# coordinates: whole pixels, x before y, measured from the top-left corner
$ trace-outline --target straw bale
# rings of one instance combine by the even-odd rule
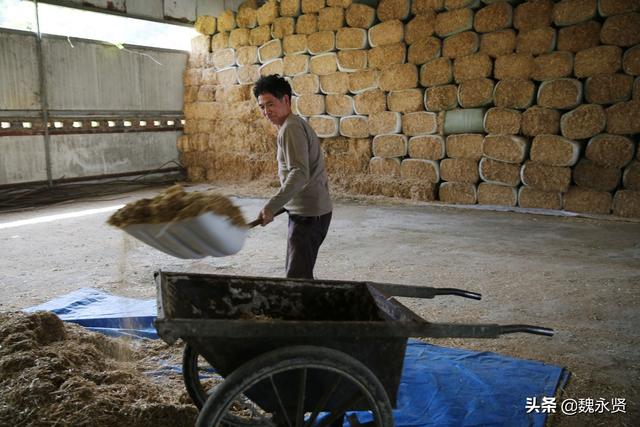
[[[408,62],[413,64],[420,65],[437,58],[441,56],[441,42],[439,38],[435,37],[429,37],[415,42],[408,47]]]
[[[602,27],[600,35],[600,39],[603,44],[607,44],[621,46],[623,47],[630,46],[640,43],[640,13],[633,13],[611,16],[606,19]]]
[[[288,55],[283,58],[283,71],[285,76],[295,76],[303,74],[308,73],[309,69],[309,55],[301,54],[297,54],[295,55]]]
[[[340,7],[325,7],[320,10],[318,14],[318,31],[336,31],[344,26],[344,9]]]
[[[523,184],[537,190],[549,192],[567,192],[571,181],[571,168],[565,167],[552,166],[530,161],[528,161],[521,167],[521,179]]]
[[[368,38],[370,46],[373,47],[398,43],[403,41],[404,35],[404,27],[402,21],[398,20],[393,20],[380,23],[373,26],[368,30]]]
[[[427,134],[434,134],[437,130],[437,114],[429,112],[420,111],[416,112],[412,112],[404,114],[402,120],[402,131],[405,135],[412,136]]]
[[[330,52],[335,50],[335,33],[331,31],[321,31],[314,33],[307,36],[307,47],[309,51],[312,55],[317,55],[323,53]],[[313,57],[310,61],[313,62]]]
[[[295,22],[294,18],[290,17],[277,17],[271,26],[271,33],[273,38],[278,39],[282,39],[284,36],[294,34],[295,32]]]
[[[640,101],[636,100],[632,100],[615,104],[608,108],[606,110],[607,132],[615,134],[631,134],[640,133]]]
[[[203,72],[203,69],[199,68],[192,69],[186,69],[183,74],[183,84],[186,86],[197,86],[201,84]]]
[[[564,196],[564,210],[574,212],[604,214],[609,214],[612,206],[612,196],[610,192],[606,191],[598,191],[576,187],[570,187],[568,191]]]
[[[319,77],[313,74],[297,75],[291,81],[291,85],[293,93],[298,96],[310,94],[314,94],[319,92]]]
[[[283,37],[283,47],[285,55],[298,54],[305,53],[308,51],[307,44],[307,35],[303,34],[294,34]]]
[[[199,53],[189,53],[187,60],[186,68],[199,68],[203,67],[210,66],[210,60],[211,52],[201,52]]]
[[[553,5],[554,5],[552,0],[529,0],[517,6],[514,12],[513,23],[515,28],[521,31],[527,31],[550,26],[552,22]]]
[[[494,66],[494,77],[500,80],[509,78],[530,79],[534,66],[534,58],[530,54],[520,53],[515,53],[511,54],[503,55],[496,58]]]
[[[556,43],[556,30],[551,27],[547,27],[541,28],[518,33],[516,51],[518,53],[526,53],[534,55],[538,55],[550,52],[554,50]]]
[[[383,175],[388,176],[399,177],[401,173],[401,163],[400,159],[394,158],[390,158],[372,157],[369,163],[369,173],[376,175]]]
[[[224,68],[217,71],[217,79],[219,84],[225,86],[233,85],[238,83],[237,67],[230,67]]]
[[[378,83],[381,90],[386,91],[391,91],[415,88],[418,83],[418,69],[415,64],[406,63],[408,64],[399,64],[390,66],[381,71],[379,81]]]
[[[296,17],[300,15],[301,9],[301,0],[280,0],[280,4],[279,13],[281,16],[292,17]]]
[[[213,16],[202,15],[197,17],[194,26],[196,31],[201,34],[206,35],[213,35],[216,31],[216,18]]]
[[[249,65],[258,63],[258,48],[255,46],[243,46],[236,49],[236,64],[240,66]]]
[[[236,64],[236,53],[235,49],[229,48],[216,50],[212,53],[211,58],[212,65],[217,69],[221,69],[225,68],[230,67]]]
[[[623,56],[623,71],[628,74],[635,76],[640,75],[640,45],[638,45],[633,47],[626,50]]]
[[[407,136],[400,134],[388,134],[384,135],[376,135],[373,139],[372,145],[373,155],[377,157],[390,158],[399,157],[403,157],[407,155]]]
[[[528,154],[530,145],[528,139],[520,136],[505,134],[493,134],[485,136],[482,149],[483,155],[489,158],[503,162],[519,164],[524,161]]]
[[[198,98],[199,86],[188,86],[184,88],[183,97],[183,103],[186,105],[197,101]],[[186,132],[186,124],[185,126],[185,134]]]
[[[582,84],[578,79],[562,78],[558,79],[544,81],[539,87],[537,95],[537,104],[544,107],[560,109],[570,109],[574,108],[580,104],[582,100]]]
[[[349,74],[349,91],[354,94],[357,94],[367,90],[374,89],[378,87],[379,75],[379,71],[370,69],[355,72]]]
[[[616,189],[620,182],[622,169],[616,167],[600,165],[588,159],[582,159],[574,166],[573,179],[575,184],[581,187],[587,188],[600,191],[612,191]]]
[[[301,116],[306,116],[321,115],[325,114],[325,96],[318,94],[310,94],[297,97],[297,108]]]
[[[457,97],[458,102],[461,107],[466,108],[481,107],[491,104],[493,100],[494,81],[488,78],[477,78],[479,79],[467,80],[463,82],[458,86]]]
[[[440,135],[418,135],[410,138],[408,144],[408,155],[412,158],[431,160],[439,160],[445,157],[445,145],[444,138]]]
[[[589,20],[596,16],[597,0],[562,0],[554,5],[553,14],[553,20],[556,26],[561,27],[575,24]]]
[[[525,111],[522,115],[521,128],[521,134],[528,136],[534,136],[544,134],[555,134],[559,132],[560,126],[560,111],[538,106],[532,106]]]
[[[574,61],[574,75],[579,78],[589,77],[601,74],[612,74],[620,70],[622,63],[622,51],[620,47],[605,45],[587,49],[576,53]]]
[[[276,0],[269,0],[256,10],[256,15],[257,21],[259,26],[268,25],[273,24],[279,15],[279,9],[278,4]]]
[[[483,53],[477,53],[454,59],[453,70],[456,83],[460,83],[466,80],[470,80],[487,77],[490,77],[493,69],[493,62],[487,54]]]
[[[599,15],[604,17],[621,14],[629,12],[634,12],[640,10],[640,2],[637,0],[598,0],[598,11]]]
[[[522,113],[517,110],[499,107],[492,107],[485,114],[483,123],[484,129],[487,133],[496,134],[518,134],[520,131],[522,117]]]
[[[352,139],[339,136],[336,137],[323,139],[322,144],[327,172],[333,178],[336,176],[345,175],[349,178],[355,174],[362,174],[368,172],[371,155],[371,143],[369,138],[359,139]]]
[[[339,51],[337,54],[337,62],[338,70],[344,72],[351,72],[359,70],[367,69],[367,50],[347,50],[345,51]]]
[[[433,11],[440,11],[444,9],[444,0],[412,0],[411,5],[411,13],[414,15],[419,15],[429,13]]]
[[[439,185],[439,200],[445,203],[454,204],[475,204],[477,199],[477,192],[475,184],[470,184],[454,182],[441,182]]]
[[[474,14],[472,9],[466,8],[438,13],[436,17],[435,28],[436,34],[441,37],[445,37],[469,30],[473,29]]]
[[[405,113],[409,112],[420,111],[424,109],[423,98],[423,93],[421,89],[406,89],[408,90],[392,91],[388,93],[387,98],[388,110],[391,111]]]
[[[402,64],[406,62],[406,46],[403,42],[394,44],[375,47],[368,50],[368,64],[369,68],[378,69],[382,69],[391,65]]]
[[[479,204],[490,205],[512,206],[516,206],[517,202],[518,194],[517,188],[506,186],[483,182],[478,185],[477,194]]]
[[[521,164],[517,164],[504,162],[486,157],[484,157],[480,160],[478,169],[480,178],[485,182],[501,186],[514,187],[520,185],[520,174]]]
[[[531,78],[540,81],[555,79],[570,76],[573,71],[573,54],[570,52],[557,51],[546,54],[543,54],[534,58],[534,63]]]
[[[364,49],[368,46],[367,30],[360,28],[353,28],[345,27],[337,30],[336,35],[336,48],[339,50],[357,50]]]
[[[502,107],[520,109],[526,109],[531,105],[535,97],[535,84],[531,81],[518,78],[507,78],[500,81],[495,85],[494,92],[494,102],[495,106]]]
[[[467,183],[473,184],[477,183],[479,179],[478,162],[477,160],[468,158],[445,158],[440,161],[440,168],[441,178],[445,181]]]
[[[613,204],[613,214],[621,217],[640,218],[640,191],[622,190],[618,190],[615,194]]]
[[[488,55],[493,58],[509,54],[514,52],[517,42],[516,33],[511,29],[507,29],[494,32],[482,34],[479,51]]]
[[[379,112],[385,111],[387,108],[386,93],[379,89],[372,89],[360,93],[354,96],[354,110],[357,115],[367,115]]]
[[[243,84],[255,83],[259,79],[260,75],[260,66],[256,64],[249,64],[251,65],[246,65],[238,67],[237,76],[238,74],[238,83]]]
[[[451,84],[447,85],[435,86],[430,87],[425,90],[425,106],[427,111],[441,111],[455,109],[458,105],[457,98],[458,86]]]
[[[316,14],[305,14],[299,16],[296,21],[295,33],[300,34],[305,34],[307,35],[312,34],[318,31],[318,18]]]
[[[367,116],[352,115],[340,118],[340,135],[353,138],[365,138],[369,136],[368,121]]]
[[[217,18],[217,30],[220,32],[227,32],[232,30],[236,28],[236,24],[235,13],[231,10],[227,9],[222,12]]]
[[[640,77],[636,77],[634,81],[633,90],[632,100],[640,101]]]
[[[476,32],[467,31],[460,33],[448,37],[443,40],[442,49],[442,56],[450,58],[454,58],[471,54],[477,52],[479,48],[479,36]]]
[[[444,8],[448,11],[463,8],[470,8],[475,9],[480,8],[481,4],[480,0],[444,0]]]
[[[447,136],[446,141],[446,156],[452,158],[466,158],[478,160],[482,157],[483,144],[484,140],[484,135],[475,133],[460,133],[458,134],[452,134]]]
[[[257,5],[255,1],[247,1],[240,5],[236,14],[236,22],[238,27],[243,28],[248,28],[250,29],[256,27],[257,23]]]
[[[325,0],[301,0],[301,9],[302,13],[306,14],[307,13],[318,13],[321,9],[325,7]]]
[[[369,5],[357,3],[353,3],[345,10],[345,19],[348,26],[358,28],[368,29],[373,26],[376,18],[376,10]]]
[[[311,57],[309,66],[311,73],[319,75],[325,75],[333,73],[337,71],[337,57],[335,53],[331,52],[329,53],[325,53]]]
[[[191,55],[201,55],[208,54],[211,50],[211,36],[204,35],[200,35],[191,39]]]
[[[469,108],[465,109],[459,109],[449,110],[443,113],[442,127],[439,126],[439,133],[449,134],[456,133],[470,133],[483,132],[483,121],[486,109],[481,108]]]
[[[420,40],[422,40],[432,36],[435,30],[435,24],[436,16],[435,12],[431,11],[425,14],[414,16],[405,26],[404,39],[407,44],[412,44]]]
[[[476,12],[474,19],[474,30],[480,33],[487,33],[507,28],[512,26],[513,14],[513,8],[508,2],[498,2],[486,6]]]
[[[452,61],[448,58],[439,58],[432,61],[430,61],[422,65],[420,69],[420,85],[424,87],[428,87],[449,84],[452,80],[453,75],[452,66]]]
[[[437,161],[424,159],[415,159],[411,158],[402,160],[400,173],[402,178],[407,179],[417,179],[423,181],[434,183],[438,183],[440,179],[439,172],[439,165]]]
[[[326,75],[320,76],[320,88],[322,93],[327,94],[345,94],[349,92],[350,76],[348,73],[337,72]]]
[[[249,39],[250,45],[255,46],[260,46],[266,43],[271,40],[271,26],[266,25],[264,26],[259,26],[251,29],[250,32]]]
[[[283,75],[284,71],[283,61],[281,57],[267,62],[261,65],[259,70],[261,76],[272,75],[272,74]]]
[[[564,51],[574,52],[574,53],[600,45],[600,35],[601,25],[598,21],[592,20],[582,23],[558,29],[557,42],[557,50]]]
[[[632,95],[633,77],[626,74],[603,74],[587,78],[585,85],[585,97],[588,103],[603,104],[612,104],[618,102],[630,100]]]
[[[374,113],[369,116],[368,125],[368,130],[370,135],[376,135],[396,133],[400,132],[401,128],[401,114],[396,112],[384,111],[382,112]]]
[[[352,0],[326,0],[326,5],[329,7],[340,7],[344,9],[346,9],[352,4]]]
[[[621,168],[632,162],[634,151],[634,144],[631,139],[620,135],[604,134],[600,134],[591,138],[588,143],[585,152],[585,157],[590,160],[601,165]]]
[[[250,84],[241,84],[243,85],[218,86],[216,90],[216,101],[230,103],[238,103],[250,100],[252,97],[252,91],[251,93],[252,85]]]
[[[531,146],[530,159],[533,161],[554,166],[574,166],[580,157],[581,144],[575,141],[556,135],[543,134],[534,137]]]
[[[196,96],[196,101],[210,102],[215,101],[215,93],[216,85],[200,85],[198,89]]]
[[[629,190],[640,191],[640,161],[633,161],[624,169],[623,176],[623,184],[624,188]]]
[[[258,55],[259,61],[263,64],[276,58],[282,57],[282,42],[278,39],[273,39],[258,48]]]
[[[318,137],[323,138],[334,137],[339,135],[339,120],[337,117],[333,117],[325,115],[310,116],[308,120],[309,125],[313,128],[316,133]]]
[[[352,97],[347,95],[341,94],[330,94],[332,95],[327,95],[325,101],[327,114],[338,117],[353,115],[354,113],[354,102]]]
[[[560,125],[561,134],[566,137],[572,139],[586,139],[604,131],[606,123],[606,116],[603,107],[597,104],[584,104],[566,113],[561,116]]]
[[[518,191],[518,206],[525,208],[535,208],[546,209],[561,210],[563,201],[562,193],[558,192],[548,192],[537,190],[533,188],[525,186],[521,186]]]
[[[405,20],[409,16],[411,0],[379,0],[377,7],[377,16],[380,21],[401,20]]]

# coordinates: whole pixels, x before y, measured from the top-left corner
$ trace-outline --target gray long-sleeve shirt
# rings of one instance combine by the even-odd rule
[[[277,194],[270,199],[266,206],[273,214],[285,206],[291,214],[305,216],[320,216],[332,211],[332,204],[329,193],[328,182],[323,156],[318,137],[309,124],[305,120],[291,113],[277,132],[277,151],[278,173],[281,185],[280,189]]]

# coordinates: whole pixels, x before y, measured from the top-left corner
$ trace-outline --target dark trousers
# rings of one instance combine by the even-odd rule
[[[331,212],[321,216],[314,216],[308,217],[289,214],[286,266],[286,278],[298,278],[313,279],[313,271],[318,253],[318,251],[326,236],[331,220],[332,214]]]

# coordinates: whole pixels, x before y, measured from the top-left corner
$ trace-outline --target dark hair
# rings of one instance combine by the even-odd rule
[[[273,75],[262,76],[254,85],[253,89],[253,93],[256,99],[260,94],[268,93],[281,100],[286,94],[290,99],[292,95],[292,90],[290,84],[281,76],[273,74]]]

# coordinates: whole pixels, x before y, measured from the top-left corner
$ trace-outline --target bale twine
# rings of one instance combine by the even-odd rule
[[[523,184],[538,190],[549,192],[567,192],[571,181],[571,168],[565,167],[552,166],[531,161],[527,161],[521,168],[521,179]]]
[[[429,13],[433,11],[440,11],[444,9],[444,4],[445,0],[412,0],[411,5],[411,13],[414,15],[419,15]]]
[[[458,106],[457,99],[457,86],[450,83],[449,85],[433,86],[426,89],[425,94],[424,103],[427,111],[441,111],[454,109]]]
[[[376,12],[374,8],[366,4],[352,3],[346,10],[345,15],[345,19],[348,26],[358,28],[368,29],[373,26],[376,18]]]
[[[454,182],[441,182],[439,186],[439,200],[445,203],[454,204],[475,204],[477,200],[477,192],[475,184],[469,184]]]
[[[632,100],[615,104],[606,109],[607,131],[608,133],[619,134],[631,134],[640,133],[640,101],[636,100]]]
[[[625,189],[629,190],[640,191],[640,161],[633,161],[624,169],[623,176],[623,185]]]
[[[417,89],[411,89],[389,92],[387,96],[387,109],[390,111],[405,113],[420,111],[424,109],[423,97],[424,98],[422,89],[415,88]]]
[[[405,63],[407,64],[399,64],[390,66],[381,71],[378,84],[381,90],[386,91],[391,91],[415,88],[418,83],[418,69],[415,64]]]
[[[307,35],[312,34],[318,31],[318,16],[315,14],[305,14],[299,16],[296,21],[295,33],[300,34],[305,34]]]
[[[379,112],[385,111],[387,106],[386,96],[385,92],[379,89],[370,89],[354,96],[354,110],[357,115],[367,115]]]
[[[492,107],[485,114],[483,124],[485,132],[492,134],[518,134],[520,131],[522,117],[522,113],[520,111],[512,109],[500,107]]]
[[[249,65],[255,64],[259,62],[258,59],[258,48],[255,46],[244,46],[236,49],[236,64],[240,66]]]
[[[606,19],[602,27],[600,35],[600,39],[603,44],[607,44],[625,47],[634,45],[640,43],[640,13],[634,13],[611,16]]]
[[[279,39],[275,39],[266,43],[258,48],[258,57],[259,61],[263,64],[271,60],[282,57],[282,44]]]
[[[530,144],[528,139],[520,136],[501,134],[495,134],[491,135],[486,135],[483,144],[483,155],[492,159],[504,162],[519,164],[528,156]]]
[[[318,115],[309,117],[308,124],[313,128],[319,138],[324,138],[334,137],[339,135],[339,120],[337,117],[333,117],[325,115]]]
[[[209,16],[203,15],[197,17],[194,26],[195,30],[199,33],[205,35],[213,35],[216,31],[216,18],[213,16]]]
[[[600,134],[591,138],[588,143],[585,152],[585,157],[597,164],[613,167],[622,168],[632,161],[634,153],[634,144],[631,139],[620,135],[604,134]]]
[[[597,0],[562,0],[554,5],[553,14],[553,21],[556,26],[560,27],[575,24],[589,20],[596,16]]]
[[[410,138],[408,142],[408,155],[412,158],[431,160],[439,160],[445,157],[445,145],[444,138],[440,135],[418,135]]]
[[[379,0],[377,7],[377,16],[380,21],[399,20],[405,20],[409,16],[411,0]]]
[[[516,188],[484,182],[483,182],[478,185],[477,192],[478,203],[485,205],[516,206],[517,203],[518,193]]]
[[[285,76],[295,76],[308,73],[309,71],[309,62],[310,58],[309,55],[301,54],[294,55],[288,55],[283,58],[283,71]]]
[[[227,86],[234,85],[238,83],[237,67],[228,67],[217,71],[217,76],[218,84],[223,86]]]
[[[479,178],[478,165],[478,160],[467,158],[445,158],[440,161],[440,171],[441,177],[444,181],[474,184],[478,182]]]
[[[352,115],[354,116],[347,116],[340,118],[340,134],[343,136],[353,138],[365,138],[369,136],[368,121],[366,116]]]
[[[529,54],[522,54],[516,53],[514,54],[503,55],[496,58],[494,66],[494,77],[499,80],[510,78],[529,79],[531,76],[534,66],[534,58]]]
[[[405,26],[404,39],[407,44],[412,44],[420,40],[423,40],[433,35],[435,30],[436,15],[434,11],[431,11],[426,14],[414,16]]]
[[[367,50],[348,50],[344,51],[337,51],[337,62],[338,70],[342,72],[353,72],[358,70],[362,70],[367,68]]]
[[[339,50],[350,50],[352,49],[357,50],[366,49],[368,41],[367,31],[361,28],[353,28],[345,27],[337,30],[336,35],[336,48]]]
[[[369,68],[378,69],[382,69],[394,65],[406,63],[406,45],[403,43],[397,43],[395,44],[387,45],[375,47],[368,50],[368,64]]]
[[[531,145],[530,159],[536,162],[554,166],[574,166],[580,157],[581,144],[575,141],[556,135],[547,135],[539,135],[533,138]]]
[[[617,73],[618,74],[604,74],[587,78],[585,85],[585,97],[587,102],[595,104],[613,104],[619,102],[631,100],[634,79],[631,75]]]
[[[336,31],[344,26],[344,9],[340,7],[325,7],[320,10],[318,14],[318,31]]]
[[[598,11],[599,15],[604,17],[626,13],[640,10],[640,4],[635,0],[598,0]]]
[[[311,56],[309,66],[310,72],[319,75],[324,75],[331,74],[337,71],[337,56],[334,52],[330,52],[314,56]]]
[[[322,93],[327,94],[346,94],[349,90],[349,80],[350,75],[346,73],[339,72],[321,76],[320,77],[320,88]]]
[[[297,108],[300,114],[304,116],[322,115],[326,113],[325,102],[325,96],[320,94],[308,94],[306,95],[302,95],[297,98]]]
[[[622,55],[622,49],[616,46],[597,46],[576,53],[574,61],[574,75],[579,78],[589,77],[601,74],[613,74],[620,70],[622,63],[621,57]]]
[[[508,78],[499,81],[495,86],[493,96],[495,106],[508,108],[525,109],[531,105],[534,99],[535,91],[535,84],[531,81],[518,78]]]
[[[538,106],[532,106],[525,111],[522,115],[521,126],[521,133],[526,136],[534,136],[542,134],[558,134],[560,127],[560,111]]]
[[[451,60],[448,58],[438,58],[423,64],[420,68],[420,85],[427,88],[433,86],[445,85],[452,82],[453,76],[453,69]]]
[[[561,51],[577,52],[597,46],[600,44],[600,38],[601,24],[597,21],[591,21],[582,23],[558,29],[557,44],[557,49]]]
[[[494,32],[482,34],[479,51],[488,55],[493,58],[509,54],[514,52],[517,44],[516,32],[511,29],[507,29]]]
[[[501,186],[515,187],[520,184],[520,173],[521,165],[511,163],[503,162],[493,159],[484,156],[480,161],[478,170],[480,178],[485,182]]]
[[[376,135],[373,139],[372,145],[373,155],[378,157],[393,158],[406,156],[407,152],[407,136],[400,134],[388,134],[386,135]]]
[[[227,9],[222,12],[217,18],[217,28],[219,32],[228,32],[236,28],[235,13],[231,10]]]
[[[335,33],[331,31],[321,31],[314,33],[307,36],[307,48],[309,52],[313,55],[317,55],[335,50]],[[313,57],[310,61],[313,62]]]
[[[547,27],[551,25],[553,18],[553,8],[554,4],[552,0],[534,0],[532,1],[527,1],[517,6],[514,12],[513,24],[515,28],[521,31],[527,31],[539,28]]]
[[[436,15],[435,30],[436,34],[441,37],[446,37],[472,29],[473,27],[474,14],[472,9],[465,8],[439,13]]]
[[[295,32],[295,19],[291,17],[279,17],[275,19],[272,25],[272,37],[278,39],[282,39],[284,36],[294,34]]]
[[[308,50],[307,45],[307,35],[303,34],[294,34],[283,37],[283,49],[285,54],[288,55],[304,53],[307,53]]]
[[[477,11],[474,18],[474,30],[480,33],[486,33],[501,30],[512,26],[513,18],[513,8],[508,2],[497,2],[488,5]]]
[[[219,49],[212,53],[211,58],[212,65],[219,70],[230,67],[236,64],[236,53],[235,49],[229,48],[224,49]]]
[[[612,196],[610,192],[587,189],[572,186],[564,196],[564,210],[573,212],[603,214],[609,214],[612,207]]]
[[[600,165],[588,159],[581,159],[574,168],[573,179],[576,185],[583,187],[600,191],[612,191],[616,189],[620,182],[622,172],[620,168]]]
[[[483,122],[485,111],[485,109],[479,108],[469,108],[467,109],[455,109],[444,112],[444,119],[442,123],[442,130],[439,129],[439,133],[441,132],[445,134],[462,133],[474,133],[483,132]]]
[[[542,81],[571,76],[574,64],[574,58],[571,52],[556,51],[538,56],[534,58],[534,63],[531,78],[534,80]]]
[[[640,45],[638,45],[633,47],[626,50],[623,56],[623,71],[627,74],[631,75],[636,76],[640,75]]]
[[[402,21],[398,20],[392,20],[390,21],[386,21],[373,26],[368,31],[368,38],[370,46],[373,47],[397,43],[402,42],[404,37],[404,27]]]
[[[238,67],[237,74],[239,84],[251,84],[256,82],[260,77],[260,66],[256,64],[251,64],[249,65],[245,65]]]
[[[379,75],[379,71],[370,69],[368,70],[363,70],[348,74],[349,80],[349,91],[354,94],[357,94],[367,90],[374,89],[378,87]]]
[[[476,53],[467,56],[456,58],[453,65],[453,72],[456,83],[460,83],[468,80],[472,80],[481,78],[490,77],[493,69],[493,62],[489,55],[482,53]]]
[[[636,218],[640,218],[640,191],[622,190],[618,190],[615,194],[613,204],[613,214],[621,217]]]
[[[261,76],[265,76],[275,74],[279,75],[283,75],[284,71],[283,62],[282,58],[278,58],[267,62],[260,66],[259,70]]]
[[[325,97],[326,113],[332,116],[339,117],[353,115],[354,111],[354,102],[352,97],[347,95],[341,94],[332,94]]]
[[[291,81],[291,85],[293,93],[298,96],[309,94],[315,94],[319,92],[319,76],[312,74],[307,74],[294,77]]]
[[[439,165],[437,161],[424,159],[415,159],[411,158],[402,160],[400,172],[401,179],[414,179],[434,183],[438,183],[440,180],[439,169]]]
[[[447,136],[446,141],[446,156],[452,158],[467,158],[475,160],[478,160],[482,158],[484,138],[484,134],[474,133],[460,133],[458,134],[452,134]]]
[[[518,33],[517,41],[516,52],[521,53],[535,55],[539,55],[544,53],[548,53],[554,50],[556,43],[556,29],[549,27],[541,28]]]
[[[462,56],[469,55],[478,51],[479,45],[479,37],[477,33],[469,31],[465,31],[445,38],[442,45],[442,56],[450,58],[456,58]]]
[[[301,10],[303,14],[312,13],[319,13],[320,10],[325,7],[325,0],[301,0]]]
[[[394,158],[390,158],[372,157],[369,163],[369,173],[375,175],[399,177],[401,173],[401,163],[400,159]]]
[[[467,80],[461,83],[458,87],[457,99],[460,106],[464,108],[470,108],[486,106],[492,103],[493,97],[494,81],[488,78],[477,78],[479,79]]]
[[[544,209],[561,210],[563,202],[562,193],[558,192],[547,192],[538,190],[525,186],[521,186],[518,191],[518,206],[525,208],[535,208]]]
[[[582,102],[582,84],[578,79],[563,78],[544,81],[539,87],[537,95],[537,105],[545,107],[559,109],[571,109],[577,107]]]
[[[371,136],[401,132],[401,114],[396,112],[384,111],[382,112],[374,113],[369,116],[368,125],[368,131]]]
[[[404,135],[413,136],[427,134],[433,134],[437,132],[437,114],[429,112],[420,111],[416,112],[405,113],[402,118],[402,131]]]
[[[256,10],[256,16],[259,27],[260,26],[273,24],[276,19],[279,15],[279,9],[278,4],[276,0],[269,0]]]
[[[279,12],[281,16],[293,17],[297,17],[300,13],[301,9],[301,0],[280,0],[280,5]]]
[[[271,28],[268,24],[264,26],[259,26],[254,28],[250,30],[249,41],[250,45],[255,46],[260,46],[268,42],[271,38]]]
[[[441,42],[439,38],[435,37],[429,37],[415,42],[408,47],[408,62],[413,64],[420,65],[440,57],[441,51]]]
[[[604,131],[606,124],[606,117],[604,109],[599,104],[584,104],[566,113],[561,116],[560,125],[561,134],[567,138],[574,139],[586,139]]]

